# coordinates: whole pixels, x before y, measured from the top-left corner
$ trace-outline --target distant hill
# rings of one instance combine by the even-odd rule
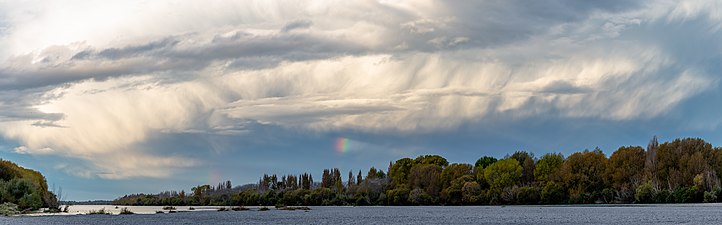
[[[39,172],[21,167],[12,162],[0,159],[0,202],[5,203],[12,203],[16,204],[20,210],[35,210],[43,207],[54,208],[58,208],[58,203],[56,195],[48,191],[48,186],[45,177]]]

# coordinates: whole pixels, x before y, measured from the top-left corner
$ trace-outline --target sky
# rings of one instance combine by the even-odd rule
[[[292,174],[311,172],[319,177],[323,169],[337,167],[342,171],[386,168],[391,160],[427,154],[441,154],[451,162],[470,163],[485,155],[499,158],[521,149],[539,156],[551,152],[571,153],[600,147],[608,156],[621,146],[644,145],[656,134],[662,142],[685,137],[701,137],[716,146],[722,145],[722,9],[722,2],[714,0],[602,1],[552,0],[545,1],[339,0],[150,1],[0,0],[0,157],[42,172],[55,190],[62,189],[64,200],[112,199],[130,193],[155,193],[230,180],[235,184],[255,183],[263,173]]]

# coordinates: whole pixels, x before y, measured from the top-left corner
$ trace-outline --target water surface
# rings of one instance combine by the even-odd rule
[[[309,211],[284,211],[280,210],[260,211],[237,211],[219,212],[210,207],[187,212],[156,214],[114,215],[79,215],[16,217],[0,217],[0,224],[102,224],[106,225],[155,224],[212,224],[216,225],[227,224],[722,224],[722,204],[685,204],[683,205],[634,205],[548,206],[439,206],[404,207],[385,206],[373,207],[314,207]],[[162,207],[134,207],[130,209],[142,213],[153,213]],[[88,210],[98,206],[84,206],[74,208],[78,210]],[[178,207],[179,210],[187,210],[187,207]],[[115,210],[113,206],[99,206],[109,208]]]

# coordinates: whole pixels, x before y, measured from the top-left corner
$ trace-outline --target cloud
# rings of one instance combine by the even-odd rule
[[[442,1],[358,1],[336,2],[310,1],[244,1],[236,3],[213,1],[206,3],[133,2],[99,4],[73,1],[34,8],[32,3],[1,7],[3,15],[0,47],[9,47],[0,57],[0,135],[19,144],[16,153],[56,155],[88,162],[83,165],[61,165],[57,167],[79,176],[118,179],[137,177],[167,177],[179,169],[207,165],[208,160],[189,150],[164,149],[162,144],[147,145],[165,135],[181,135],[252,139],[259,134],[260,125],[278,127],[284,132],[329,133],[343,131],[378,134],[399,133],[413,135],[451,131],[467,124],[510,123],[538,118],[636,122],[669,116],[688,100],[712,92],[717,86],[719,50],[696,55],[702,48],[720,49],[717,13],[709,9],[715,3],[616,1],[595,2],[559,1],[448,2]],[[218,147],[208,146],[195,151],[218,153]],[[692,38],[697,45],[685,43]]]

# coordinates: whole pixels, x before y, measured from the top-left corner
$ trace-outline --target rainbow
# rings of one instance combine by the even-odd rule
[[[341,153],[347,153],[350,147],[350,141],[348,138],[340,137],[336,139],[335,148],[336,152]]]

